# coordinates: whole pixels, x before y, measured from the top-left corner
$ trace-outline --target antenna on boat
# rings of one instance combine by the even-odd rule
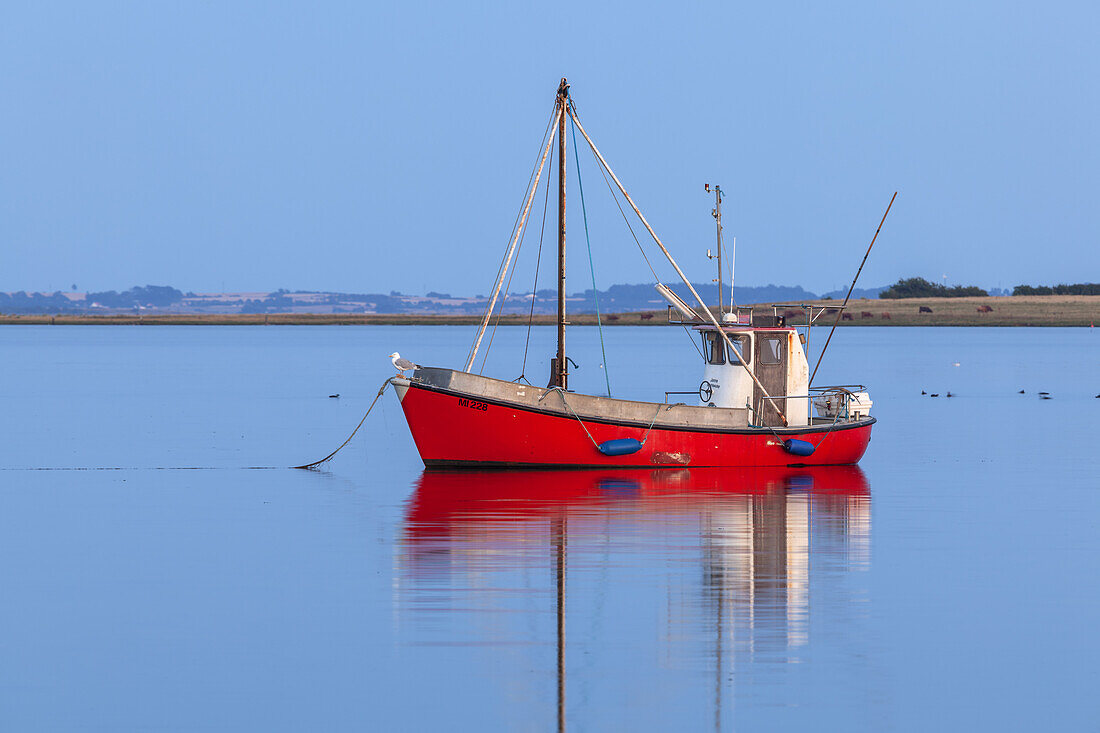
[[[722,256],[723,252],[722,237],[721,207],[722,199],[722,192],[719,185],[715,184],[713,188],[715,196],[715,207],[711,212],[716,221],[717,253],[713,256],[708,248],[707,255],[708,259],[717,259],[718,277],[715,281],[718,285],[718,308],[720,316],[724,311],[722,293],[723,286],[722,281]],[[711,185],[705,182],[704,187],[708,194],[711,190]]]
[[[730,272],[730,303],[731,313],[735,310],[736,303],[734,297],[734,275],[736,251],[736,235],[733,239],[732,254],[730,258],[729,268]]]

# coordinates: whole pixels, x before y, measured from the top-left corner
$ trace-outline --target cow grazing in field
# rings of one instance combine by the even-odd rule
[[[853,315],[848,313],[844,313],[842,316],[842,320],[853,320]]]
[[[993,311],[992,307],[988,305],[982,305],[977,308],[978,313],[988,313]]]
[[[885,312],[881,314],[882,319],[887,319],[887,320],[891,319],[890,313],[886,312]]]
[[[828,308],[824,311],[826,315],[834,315],[840,310],[837,308]]]
[[[929,313],[929,314],[933,313],[933,311],[930,307],[926,306],[920,306],[919,309],[919,313]]]
[[[605,318],[609,321],[615,321],[619,320],[619,316],[617,315],[609,315]]]
[[[652,320],[653,316],[653,314],[649,313],[643,313],[639,315],[640,319],[645,321]]]
[[[873,318],[873,313],[864,311],[865,312],[861,312],[861,319]]]

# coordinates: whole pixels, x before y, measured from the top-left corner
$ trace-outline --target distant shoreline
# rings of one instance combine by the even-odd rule
[[[853,299],[846,310],[853,318],[839,321],[843,326],[1068,326],[1087,327],[1100,321],[1100,296],[1002,296],[996,297],[893,299]],[[474,325],[480,322],[479,317],[468,315],[387,314],[329,314],[274,313],[270,314],[242,314],[84,315],[70,314],[46,315],[0,315],[0,325],[208,325],[231,326],[260,325]],[[656,311],[604,314],[601,321],[608,326],[666,325],[666,311]],[[569,315],[571,325],[596,325],[595,313]],[[505,315],[500,320],[501,325],[527,325],[526,315]],[[553,315],[534,315],[534,325],[552,325],[556,321]],[[815,325],[831,325],[835,315],[821,315]],[[805,316],[791,316],[788,323],[799,326]],[[820,305],[839,305],[839,301],[808,301]],[[770,310],[770,304],[756,304],[756,308]],[[933,312],[920,313],[922,305]]]

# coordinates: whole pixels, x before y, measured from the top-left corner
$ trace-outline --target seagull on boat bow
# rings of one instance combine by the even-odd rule
[[[390,355],[391,362],[396,370],[400,373],[403,373],[409,370],[419,369],[420,366],[404,358],[402,358],[398,352],[395,352]]]

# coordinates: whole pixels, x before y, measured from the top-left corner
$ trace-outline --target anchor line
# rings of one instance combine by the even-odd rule
[[[308,470],[313,469],[325,463],[330,460],[344,447],[351,441],[367,418],[375,405],[383,394],[387,386],[391,385],[393,380],[387,379],[381,386],[377,394],[364,415],[356,427],[344,442],[337,448],[325,457],[315,462],[297,466],[293,466],[294,469],[304,469]]]

